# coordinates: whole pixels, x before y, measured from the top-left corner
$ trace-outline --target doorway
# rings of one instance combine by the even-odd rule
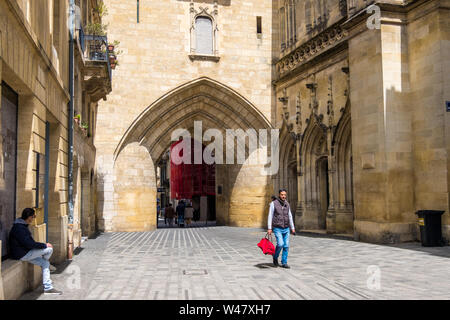
[[[9,231],[12,227],[16,216],[16,195],[17,173],[17,131],[18,109],[18,94],[4,82],[2,82],[0,117],[0,239],[2,243],[2,259],[6,258],[8,254],[8,239]]]
[[[318,190],[318,207],[319,211],[318,220],[319,229],[325,230],[327,229],[326,222],[326,217],[329,205],[329,197],[330,199],[329,190],[329,186],[328,163],[328,157],[324,157],[317,160],[317,167],[318,173],[317,177],[318,181],[317,180]]]
[[[190,164],[183,161],[181,164],[174,163],[171,158],[172,152],[179,152],[179,155],[182,159],[184,147],[173,151],[177,146],[179,147],[183,140],[176,142],[171,145],[170,150],[166,153],[167,157],[159,165],[159,180],[158,193],[160,193],[157,200],[158,206],[164,201],[172,204],[174,211],[181,210],[176,208],[180,205],[185,207],[193,207],[192,219],[174,219],[172,227],[189,226],[203,226],[215,224],[216,218],[216,164],[206,164],[203,160],[201,164],[195,164],[194,159],[195,147],[205,149],[204,145],[192,139],[190,144],[192,160]],[[164,216],[166,207],[163,210],[160,205],[159,209],[162,209],[162,214],[158,219],[158,228],[170,227],[170,224]]]

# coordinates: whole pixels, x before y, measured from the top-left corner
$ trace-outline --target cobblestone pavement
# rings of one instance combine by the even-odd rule
[[[65,291],[63,296],[43,296],[40,290],[25,294],[21,299],[168,299],[175,300],[216,299],[232,300],[249,299],[254,300],[309,299],[450,299],[450,248],[424,248],[418,243],[411,243],[394,246],[384,246],[337,239],[324,236],[292,236],[289,263],[292,269],[272,268],[272,256],[264,256],[256,245],[265,234],[264,230],[226,227],[198,227],[186,229],[164,229],[143,233],[121,233],[103,234],[82,244],[82,249],[69,264],[60,265],[52,277],[56,288]],[[370,281],[379,273],[380,290],[375,290],[377,282]]]

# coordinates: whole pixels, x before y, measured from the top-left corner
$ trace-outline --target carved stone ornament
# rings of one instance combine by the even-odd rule
[[[283,58],[276,64],[276,69],[279,75],[281,76],[288,72],[293,70],[305,61],[310,59],[324,51],[328,48],[343,40],[348,36],[348,32],[339,26],[334,26],[325,31],[309,41],[302,45],[294,51]]]

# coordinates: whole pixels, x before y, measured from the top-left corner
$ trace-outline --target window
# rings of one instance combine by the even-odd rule
[[[213,55],[213,27],[212,20],[207,17],[200,16],[196,20],[196,54],[204,54]]]
[[[262,18],[261,16],[257,16],[257,34],[260,35],[262,34]]]
[[[140,13],[139,11],[140,7],[140,2],[141,1],[137,0],[137,23],[139,23]]]
[[[285,50],[286,48],[291,46],[295,44],[297,40],[297,21],[296,6],[298,5],[298,1],[290,0],[286,0],[284,3],[284,7],[280,8],[279,14],[280,16],[280,34],[281,50]],[[305,7],[306,13],[307,15],[309,2],[306,2]]]
[[[293,2],[292,1],[289,7],[290,10],[289,11],[290,17],[289,15],[290,28],[289,32],[290,36],[290,43],[291,45],[295,43],[296,41],[296,20],[295,7],[295,3]]]
[[[60,9],[60,1],[58,0],[54,0],[53,3],[53,45],[57,52],[61,51],[60,50],[60,14],[61,10]]]
[[[84,28],[87,24],[88,10],[88,5],[87,0],[83,0],[83,6],[82,11],[83,9],[82,20],[82,25]]]
[[[198,11],[195,7],[194,2],[191,2],[190,9],[190,51],[189,58],[193,61],[197,60],[218,62],[220,60],[219,53],[218,34],[219,30],[218,25],[218,12],[219,12],[217,3],[216,1],[213,8],[200,6]]]
[[[286,38],[285,19],[285,10],[286,9],[282,8],[280,10],[280,28],[281,44],[281,48],[283,51],[286,47]]]

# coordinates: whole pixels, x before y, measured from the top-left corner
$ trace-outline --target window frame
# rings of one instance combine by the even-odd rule
[[[213,20],[209,17],[204,15],[200,15],[196,17],[195,22],[195,27],[196,29],[195,36],[196,44],[195,42],[196,50],[196,54],[201,55],[214,55],[214,39]],[[200,52],[199,43],[200,39],[198,38],[204,33],[200,34],[199,22],[200,20],[207,21],[209,21],[210,25],[208,25],[208,33],[210,32],[211,36],[210,41],[211,41],[208,45],[208,50],[210,46],[210,52]],[[204,35],[206,38],[206,33]]]
[[[207,12],[210,11],[208,7],[200,7],[200,11],[195,10],[193,2],[191,3],[190,14],[191,23],[190,32],[190,49],[189,58],[193,61],[197,60],[204,61],[209,61],[218,62],[220,59],[219,53],[218,32],[219,32],[218,25],[218,8],[216,4],[214,6],[213,13]],[[212,54],[208,54],[197,52],[197,18],[207,18],[211,21],[212,25]]]

